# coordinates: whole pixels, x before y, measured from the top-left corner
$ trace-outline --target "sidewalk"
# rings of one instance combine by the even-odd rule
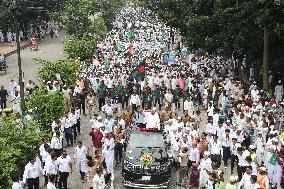
[[[16,44],[14,45],[11,44],[13,43],[9,43],[5,42],[4,43],[0,43],[0,54],[5,56],[6,57],[7,57],[15,53],[16,53]],[[29,46],[30,42],[30,40],[23,40],[25,41],[20,41],[20,46],[21,50],[24,49]],[[50,30],[47,30],[46,35],[45,33],[44,37],[50,36],[49,35]],[[59,31],[61,31],[60,29]]]
[[[16,53],[16,45],[12,45],[12,43],[8,43],[4,42],[6,43],[0,43],[0,54],[4,55],[6,57],[11,55],[12,54]],[[20,42],[20,45],[21,49],[26,48],[28,45],[29,47],[29,41],[27,40]]]

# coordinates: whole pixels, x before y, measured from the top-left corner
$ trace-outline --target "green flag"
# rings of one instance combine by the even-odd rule
[[[268,163],[272,165],[276,165],[276,163],[277,163],[279,158],[277,154],[273,152],[268,162]]]
[[[131,44],[132,42],[134,37],[134,33],[131,29],[129,36],[129,40]]]
[[[104,69],[105,71],[109,71],[109,59],[106,57],[104,61]]]

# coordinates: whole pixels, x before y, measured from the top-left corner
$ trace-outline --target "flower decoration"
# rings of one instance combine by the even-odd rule
[[[146,165],[150,165],[155,162],[155,158],[151,155],[153,154],[147,153],[145,153],[141,155],[139,160],[145,165],[148,166]]]

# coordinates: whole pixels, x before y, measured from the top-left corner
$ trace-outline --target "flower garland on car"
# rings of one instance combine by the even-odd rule
[[[150,165],[155,162],[155,158],[153,157],[151,153],[143,153],[140,157],[139,161],[140,160],[144,165]]]

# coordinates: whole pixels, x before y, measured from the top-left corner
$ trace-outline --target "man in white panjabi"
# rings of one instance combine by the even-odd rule
[[[277,85],[275,87],[274,94],[276,98],[276,99],[279,103],[282,99],[283,93],[283,85],[281,84],[281,80],[279,80]]]
[[[146,127],[147,129],[152,128],[154,128],[160,130],[160,118],[158,112],[156,112],[156,108],[154,107],[153,107],[151,112],[145,112],[145,121]]]
[[[84,181],[85,175],[86,170],[87,172],[87,161],[86,156],[88,153],[88,151],[86,147],[84,146],[83,145],[81,141],[78,141],[77,143],[77,147],[75,148],[74,159],[74,163],[76,164],[77,170],[78,171],[80,171],[81,178],[82,182],[86,182]]]
[[[114,161],[114,140],[110,134],[108,133],[107,132],[104,141],[104,143],[102,152],[104,156],[107,169],[107,173],[110,174],[111,178],[111,180],[114,180],[114,165],[113,167]]]

